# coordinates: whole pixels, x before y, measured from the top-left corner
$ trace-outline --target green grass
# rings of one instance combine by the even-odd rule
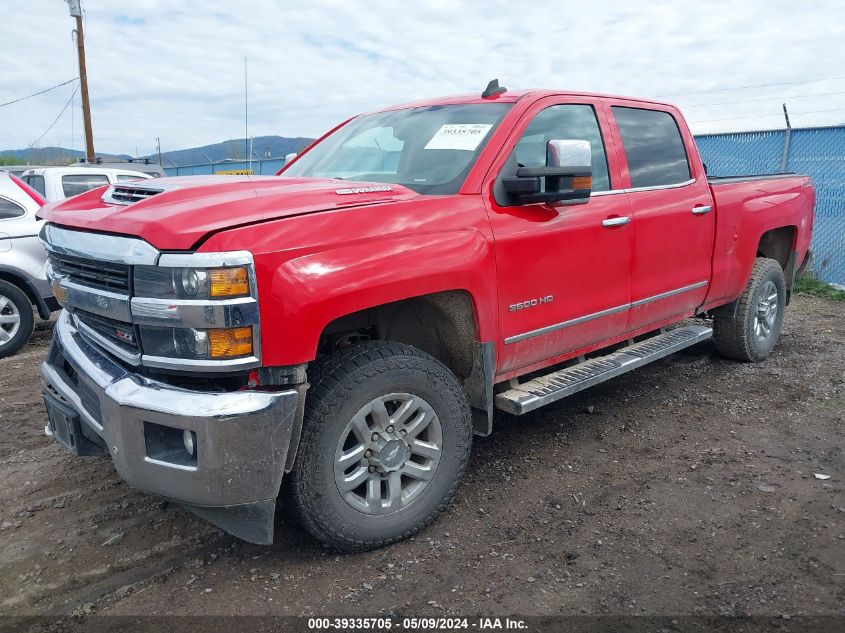
[[[10,166],[23,165],[27,163],[24,159],[6,155],[0,155],[0,166]]]
[[[845,291],[837,289],[827,283],[809,275],[802,275],[795,280],[794,287],[794,291],[838,301],[845,302]]]

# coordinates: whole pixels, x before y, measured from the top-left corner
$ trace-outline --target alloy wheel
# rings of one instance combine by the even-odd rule
[[[419,396],[408,393],[391,393],[372,400],[355,414],[342,432],[336,449],[334,470],[336,487],[348,505],[366,514],[379,515],[394,512],[406,507],[419,497],[432,480],[441,458],[443,438],[440,420],[430,404]]]

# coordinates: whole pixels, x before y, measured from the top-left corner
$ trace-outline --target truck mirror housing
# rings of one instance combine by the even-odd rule
[[[517,204],[544,203],[560,202],[568,205],[585,203],[589,201],[592,185],[592,152],[590,142],[585,140],[565,139],[561,140],[548,140],[545,167],[518,167],[515,177],[502,177],[502,184],[505,192]]]

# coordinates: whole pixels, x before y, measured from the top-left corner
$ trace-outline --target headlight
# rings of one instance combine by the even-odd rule
[[[136,266],[134,270],[134,285],[135,295],[139,297],[174,299],[216,299],[246,297],[250,295],[249,273],[247,267],[243,266],[220,268],[173,268],[150,266]]]
[[[222,360],[249,356],[253,354],[253,332],[252,327],[221,328],[213,329],[176,328],[145,326],[140,326],[140,336],[145,355],[194,360]]]

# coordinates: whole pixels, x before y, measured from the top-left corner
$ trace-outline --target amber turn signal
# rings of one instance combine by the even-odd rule
[[[232,268],[222,268],[208,270],[210,283],[209,293],[211,297],[233,297],[249,295],[250,291],[248,277],[248,273],[246,267],[236,267]]]
[[[592,186],[592,180],[591,176],[576,176],[572,178],[571,185],[572,190],[590,190]]]
[[[208,336],[209,350],[211,358],[229,358],[249,355],[253,353],[252,327],[236,327],[238,328],[216,329],[207,330]]]

